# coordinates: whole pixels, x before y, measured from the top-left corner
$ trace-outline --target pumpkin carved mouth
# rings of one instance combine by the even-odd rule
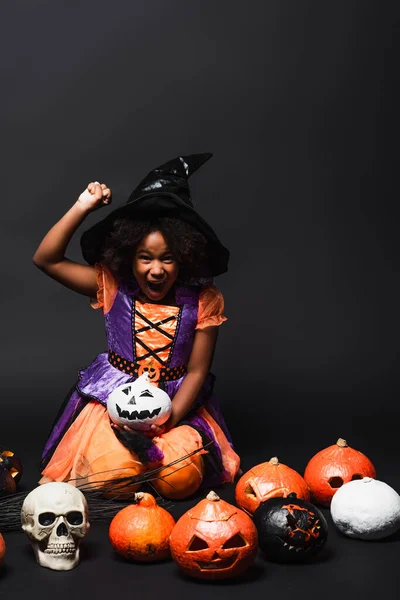
[[[225,558],[219,558],[209,562],[202,562],[198,561],[197,564],[202,571],[205,570],[209,571],[210,570],[223,570],[231,568],[233,566],[237,559],[238,554],[236,552],[233,556]]]
[[[153,418],[159,414],[161,410],[161,406],[152,410],[145,409],[140,411],[135,410],[131,412],[121,409],[119,405],[115,404],[119,417],[130,420],[142,420],[150,418]]]

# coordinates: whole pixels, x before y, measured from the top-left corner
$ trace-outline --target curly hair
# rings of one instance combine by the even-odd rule
[[[127,217],[116,219],[112,229],[106,240],[102,255],[101,262],[116,276],[122,281],[132,279],[132,262],[137,248],[144,237],[155,231],[161,232],[167,242],[168,246],[179,266],[178,282],[188,284],[193,283],[204,275],[205,267],[207,260],[207,240],[204,235],[186,222],[174,217],[161,217],[149,219],[133,220]]]

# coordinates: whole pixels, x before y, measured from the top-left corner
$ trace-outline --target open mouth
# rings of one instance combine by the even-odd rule
[[[197,562],[197,563],[201,570],[222,570],[230,568],[235,563],[237,558],[237,553],[231,557],[227,558],[220,558],[213,561],[207,562]]]
[[[151,281],[147,281],[147,283],[149,290],[154,291],[152,292],[158,293],[162,292],[165,286],[166,282],[165,279],[164,281],[158,282]]]

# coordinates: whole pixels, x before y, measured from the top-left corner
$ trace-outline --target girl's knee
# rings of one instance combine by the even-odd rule
[[[169,499],[184,499],[194,494],[198,489],[203,481],[204,469],[203,458],[199,455],[195,455],[191,457],[180,461],[173,465],[162,470],[159,474],[157,479],[151,483],[159,493]]]
[[[189,497],[197,491],[203,481],[204,469],[204,463],[201,454],[203,454],[201,437],[197,431],[191,427],[186,425],[182,425],[171,430],[167,433],[160,437],[155,439],[155,443],[162,450],[164,457],[162,464],[167,465],[173,462],[176,463],[162,470],[159,474],[157,479],[152,482],[157,491],[162,495],[170,499],[181,499]],[[187,456],[194,452],[191,456]]]

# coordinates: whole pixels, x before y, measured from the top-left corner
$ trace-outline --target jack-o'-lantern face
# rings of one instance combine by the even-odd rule
[[[16,484],[15,480],[11,475],[9,471],[0,464],[0,497],[15,493],[16,491]]]
[[[257,532],[251,519],[242,511],[218,498],[212,491],[207,498],[183,515],[176,525],[171,535],[170,542],[171,553],[173,557],[187,574],[194,577],[206,579],[223,579],[235,576],[244,571],[254,559],[257,549]]]
[[[292,491],[287,487],[274,487],[273,482],[269,481],[262,477],[252,477],[247,483],[244,490],[244,493],[247,497],[249,504],[254,505],[254,510],[248,512],[254,512],[255,508],[262,502],[270,498],[279,497],[286,497]]]
[[[138,375],[139,377],[145,373],[147,373],[148,379],[153,383],[155,383],[159,381],[160,375],[160,366],[159,366],[152,361],[148,364],[146,364],[143,362],[141,363],[138,371]]]
[[[307,509],[296,504],[284,504],[281,509],[287,511],[286,519],[287,523],[286,533],[284,543],[289,545],[289,550],[300,548],[305,551],[317,541],[321,535],[321,523],[315,512]]]
[[[13,452],[9,450],[2,450],[0,457],[0,466],[2,466],[9,471],[10,474],[17,484],[19,482],[22,476],[23,472],[22,464],[20,459]]]
[[[292,492],[296,493],[297,497],[309,500],[309,492],[308,487],[301,475],[291,468],[279,462],[277,458],[273,457],[267,462],[254,466],[241,477],[236,485],[235,494],[236,501],[239,506],[249,514],[253,514],[260,504],[260,503],[272,498],[281,497],[285,498]]]
[[[171,401],[168,395],[161,389],[150,383],[148,373],[144,372],[136,381],[127,383],[116,388],[110,395],[107,402],[108,413],[112,421],[121,426],[126,425],[132,429],[147,430],[154,424],[159,426],[166,422],[170,415],[171,411]]]
[[[211,525],[208,522],[205,527],[199,522],[191,539],[187,547],[186,553],[190,555],[190,559],[193,565],[197,567],[200,571],[223,571],[234,570],[235,565],[239,558],[243,559],[247,553],[246,551],[249,547],[249,543],[239,531],[233,533],[232,524],[226,524],[221,522]]]
[[[296,498],[296,494],[292,493],[286,498],[277,498],[268,500],[260,505],[253,515],[259,536],[260,547],[269,559],[282,562],[304,561],[310,558],[321,550],[326,541],[328,529],[324,515],[313,505],[303,500]]]
[[[311,458],[306,467],[304,477],[311,491],[313,501],[325,506],[329,506],[333,496],[336,492],[343,484],[366,477],[376,478],[376,474],[375,467],[368,457],[359,451],[352,448],[347,444],[346,440],[339,438],[336,443],[320,451]]]

